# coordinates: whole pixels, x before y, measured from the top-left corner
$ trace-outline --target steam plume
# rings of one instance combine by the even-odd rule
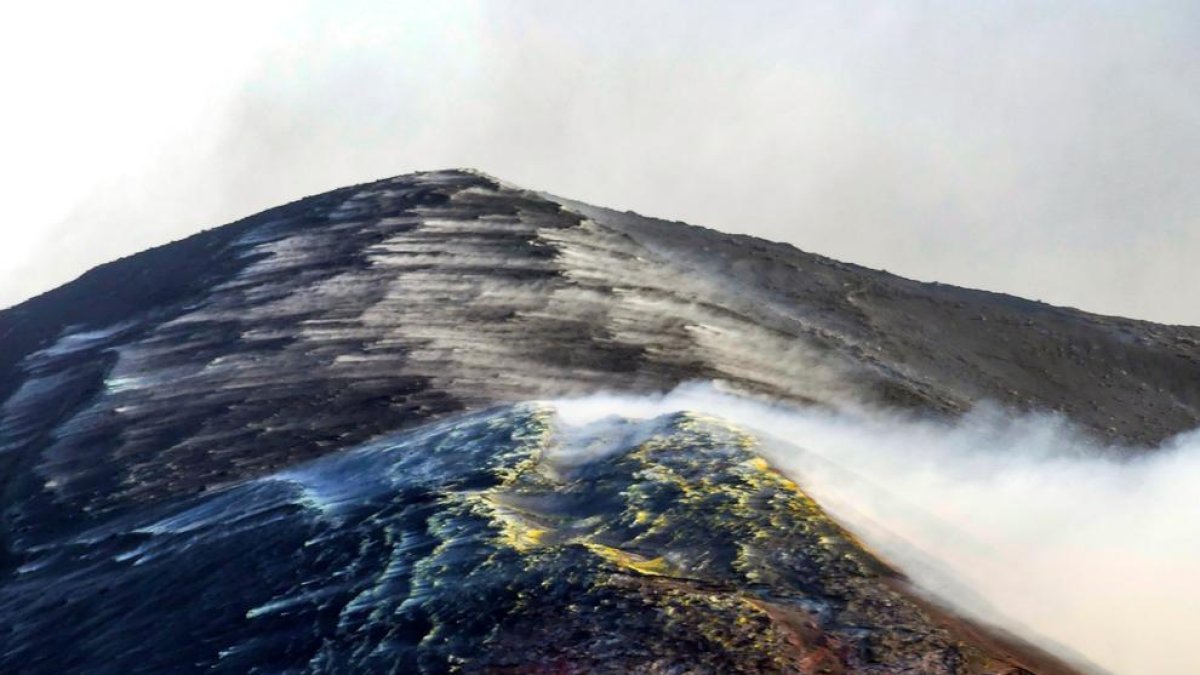
[[[997,625],[1062,653],[1062,646],[1118,673],[1200,673],[1200,654],[1192,647],[1200,604],[1200,505],[1193,488],[1200,483],[1200,432],[1186,433],[1152,449],[1104,447],[1059,417],[1036,415],[1015,416],[986,406],[954,422],[912,418],[889,413],[792,409],[739,397],[706,385],[691,385],[661,397],[594,396],[557,402],[559,413],[567,423],[580,423],[614,414],[637,418],[684,410],[714,414],[759,433],[766,457],[801,485],[845,525],[930,595],[964,614]]]

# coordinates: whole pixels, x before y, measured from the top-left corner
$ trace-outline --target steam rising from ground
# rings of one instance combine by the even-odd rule
[[[710,386],[691,385],[661,397],[597,396],[555,402],[564,423],[579,424],[609,416],[646,417],[684,410],[714,414],[761,435],[764,455],[803,487],[880,555],[904,571],[919,587],[965,614],[1000,626],[1063,654],[1063,646],[1116,673],[1200,673],[1200,653],[1192,645],[1200,620],[1200,516],[1200,431],[1184,434],[1151,451],[1101,447],[1058,416],[1011,416],[998,409],[982,408],[956,422],[925,420],[888,413],[784,408],[728,394]]]

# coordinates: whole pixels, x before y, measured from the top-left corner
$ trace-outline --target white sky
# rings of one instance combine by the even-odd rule
[[[918,278],[998,290],[1095,311],[1200,325],[1200,188],[1200,5],[1187,2],[570,2],[271,2],[0,3],[0,175],[5,217],[0,222],[0,305],[11,304],[73,278],[91,266],[315,192],[411,170],[472,166],[516,183],[607,206],[788,241],[804,249]]]

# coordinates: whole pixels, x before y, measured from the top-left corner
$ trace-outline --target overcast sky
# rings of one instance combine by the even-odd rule
[[[5,3],[0,13],[0,176],[5,213],[0,229],[0,305],[8,305],[64,282],[93,266],[311,193],[412,170],[470,166],[516,183],[611,207],[787,241],[803,249],[921,279],[998,290],[1105,313],[1200,325],[1200,29],[1200,3],[1188,2],[640,2],[221,2]]]

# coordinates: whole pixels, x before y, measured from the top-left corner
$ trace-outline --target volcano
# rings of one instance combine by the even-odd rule
[[[656,394],[699,380],[782,405],[824,409],[879,409],[950,421],[982,404],[1061,415],[1099,440],[1143,448],[1200,425],[1200,330],[1096,315],[993,293],[914,281],[810,254],[783,244],[605,209],[509,185],[473,170],[410,174],[312,196],[92,270],[75,281],[0,314],[0,672],[233,672],[1076,673],[1093,667],[963,617],[930,600],[763,457],[755,434],[719,417],[685,412],[638,420],[616,416],[578,427],[558,419],[555,401],[602,392]]]

